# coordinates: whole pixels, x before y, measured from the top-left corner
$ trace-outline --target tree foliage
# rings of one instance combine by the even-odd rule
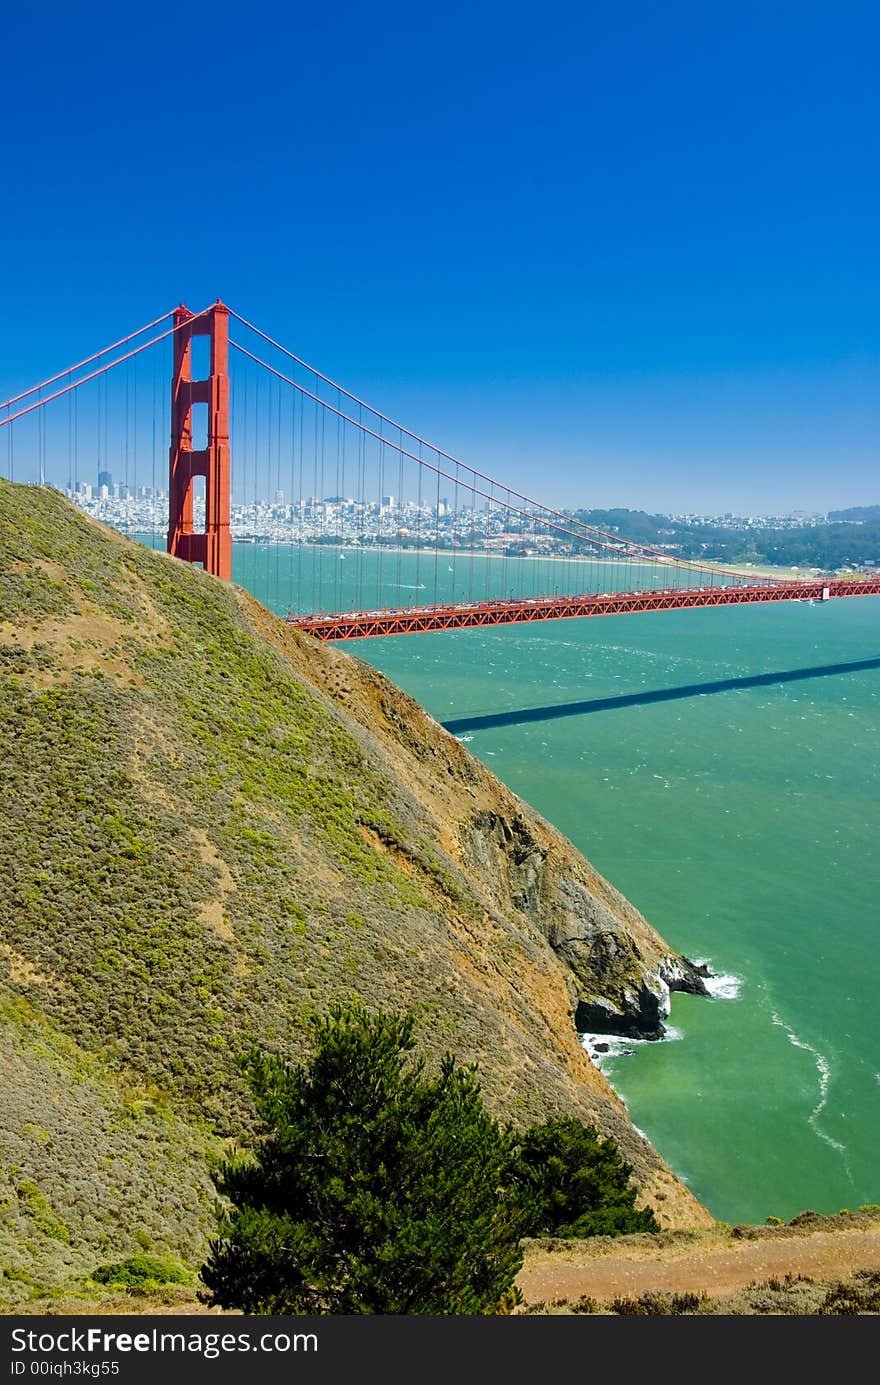
[[[523,1260],[522,1237],[543,1234],[583,1236],[658,1229],[652,1213],[636,1211],[630,1168],[614,1143],[575,1119],[552,1120],[520,1134],[498,1122],[485,1108],[475,1070],[446,1055],[433,1076],[413,1053],[413,1017],[371,1012],[358,1005],[332,1007],[315,1025],[315,1054],[301,1067],[254,1051],[243,1062],[266,1134],[254,1155],[227,1161],[214,1177],[228,1204],[202,1275],[208,1303],[256,1314],[491,1314],[508,1312],[520,1298],[514,1282]]]
[[[521,1264],[525,1192],[512,1176],[516,1138],[485,1110],[474,1070],[445,1057],[436,1076],[427,1076],[423,1061],[413,1058],[412,1018],[337,1006],[316,1022],[316,1052],[309,1066],[296,1067],[253,1052],[244,1063],[267,1135],[254,1159],[227,1162],[217,1176],[218,1187],[233,1204],[201,1275],[211,1303],[252,1313],[289,1314],[484,1314],[508,1311],[517,1298],[513,1283]]]
[[[651,1209],[636,1209],[637,1190],[631,1183],[632,1167],[622,1157],[614,1139],[601,1137],[597,1129],[574,1118],[561,1118],[531,1127],[523,1136],[519,1147],[519,1176],[532,1200],[528,1234],[582,1237],[656,1231],[660,1229]]]

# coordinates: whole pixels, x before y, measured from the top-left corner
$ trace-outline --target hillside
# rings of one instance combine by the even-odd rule
[[[624,1108],[579,1045],[574,1022],[656,1034],[672,987],[700,991],[701,978],[554,829],[505,788],[415,703],[362,661],[291,630],[240,590],[85,519],[57,491],[0,483],[0,635],[3,804],[0,826],[0,1078],[0,1303],[8,1306],[78,1289],[97,1265],[141,1248],[197,1268],[213,1226],[209,1161],[249,1134],[253,1113],[234,1058],[255,1044],[299,1058],[306,1052],[308,1018],[334,998],[414,1009],[422,1047],[431,1058],[447,1048],[478,1065],[487,1102],[498,1114],[523,1124],[551,1113],[577,1113],[617,1138],[660,1222],[671,1228],[709,1226],[713,1220],[632,1126]]]
[[[704,560],[731,565],[743,564],[809,568],[835,572],[845,568],[873,566],[880,562],[880,506],[867,506],[829,513],[825,522],[777,527],[728,520],[723,524],[623,509],[573,511],[576,519],[612,531],[622,540],[657,545],[685,559]]]

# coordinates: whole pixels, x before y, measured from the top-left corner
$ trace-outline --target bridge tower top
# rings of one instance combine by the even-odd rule
[[[228,310],[219,298],[213,306],[199,314],[192,314],[183,303],[174,312],[174,358],[171,393],[171,441],[169,461],[169,522],[166,551],[187,561],[200,562],[214,575],[227,580],[231,578],[231,464],[229,438]],[[192,336],[208,336],[210,344],[208,376],[202,380],[192,380]],[[193,449],[193,406],[207,405],[207,443],[204,449]],[[205,529],[199,533],[194,530],[194,477],[205,478]]]

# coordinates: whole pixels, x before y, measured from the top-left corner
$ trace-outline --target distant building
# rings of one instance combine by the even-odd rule
[[[108,495],[113,493],[113,482],[112,475],[109,471],[103,470],[98,472],[97,485],[100,492],[103,487],[106,487]]]

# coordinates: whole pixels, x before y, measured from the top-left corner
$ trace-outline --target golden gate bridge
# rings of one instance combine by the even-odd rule
[[[451,630],[603,615],[880,594],[880,575],[776,579],[683,558],[656,546],[631,542],[545,504],[473,468],[368,404],[219,301],[196,313],[180,306],[9,399],[0,406],[0,468],[7,480],[55,485],[95,517],[218,577],[247,585],[246,544],[272,545],[276,558],[274,606],[290,623],[324,641]]]

